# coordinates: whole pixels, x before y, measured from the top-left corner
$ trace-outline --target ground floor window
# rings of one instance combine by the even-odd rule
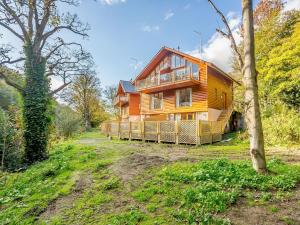
[[[179,107],[192,106],[192,90],[191,88],[187,88],[185,89],[181,89],[176,91],[176,107]]]
[[[181,120],[195,120],[195,113],[181,113]]]
[[[163,103],[163,94],[161,91],[160,93],[152,94],[151,97],[151,109],[153,110],[158,109],[162,109]]]

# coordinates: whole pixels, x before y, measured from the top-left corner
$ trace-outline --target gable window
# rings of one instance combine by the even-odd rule
[[[163,101],[163,94],[161,91],[160,93],[152,94],[151,97],[151,109],[154,110],[158,109],[162,109]]]
[[[180,67],[185,66],[186,60],[181,57],[177,55],[173,54],[171,60],[171,65],[172,69]]]
[[[194,79],[199,79],[199,68],[197,64],[192,64],[192,74]]]
[[[192,106],[192,90],[191,88],[187,88],[185,89],[177,90],[176,93],[176,107]]]

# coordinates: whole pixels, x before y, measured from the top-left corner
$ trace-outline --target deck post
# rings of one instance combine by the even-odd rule
[[[131,141],[131,121],[129,121],[129,141]]]
[[[213,139],[212,128],[212,121],[210,121],[210,136],[211,140],[210,143],[212,144],[213,143]]]
[[[157,121],[157,142],[160,143],[161,142],[160,139],[160,121]]]
[[[120,123],[122,122],[118,121],[118,135],[117,133],[118,139],[121,139],[121,129],[120,131],[121,128]]]
[[[201,145],[200,138],[200,120],[196,120],[195,123],[196,121],[196,145]]]
[[[179,128],[178,126],[178,122],[176,119],[175,124],[175,144],[179,144],[178,132]]]
[[[142,141],[145,142],[145,121],[140,122],[142,123],[141,129],[142,131],[142,136],[141,134],[142,138]]]

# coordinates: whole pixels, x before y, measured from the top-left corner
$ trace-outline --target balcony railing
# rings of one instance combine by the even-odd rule
[[[114,105],[120,104],[124,104],[128,102],[128,96],[119,96],[115,97],[114,101]]]
[[[184,81],[192,80],[199,81],[199,74],[198,72],[193,74],[190,68],[183,68],[179,69],[176,69],[169,73],[160,74],[156,76],[152,77],[147,77],[146,79],[140,80],[137,81],[137,88],[138,90],[145,89],[158,86],[162,86],[168,84],[176,83]]]

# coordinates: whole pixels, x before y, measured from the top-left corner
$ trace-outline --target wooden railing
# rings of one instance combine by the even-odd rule
[[[115,97],[114,101],[114,105],[119,104],[117,103],[124,102],[124,103],[128,102],[128,96],[119,96]]]
[[[224,133],[226,126],[232,114],[233,110],[233,106],[232,104],[226,109],[226,113],[224,118],[220,121],[222,124],[222,132]]]
[[[199,74],[192,74],[191,68],[187,68],[186,67],[178,69],[172,71],[172,72],[162,74],[158,74],[157,76],[151,78],[151,77],[142,80],[138,80],[136,86],[138,90],[162,85],[166,84],[170,84],[186,80],[199,80]]]
[[[222,140],[223,128],[223,121],[202,121],[188,120],[186,121],[149,121],[129,122],[115,121],[105,122],[101,125],[101,129],[104,134],[111,137],[116,137],[122,139],[150,141],[173,143],[180,144],[178,143],[189,144],[201,144],[217,142]]]

